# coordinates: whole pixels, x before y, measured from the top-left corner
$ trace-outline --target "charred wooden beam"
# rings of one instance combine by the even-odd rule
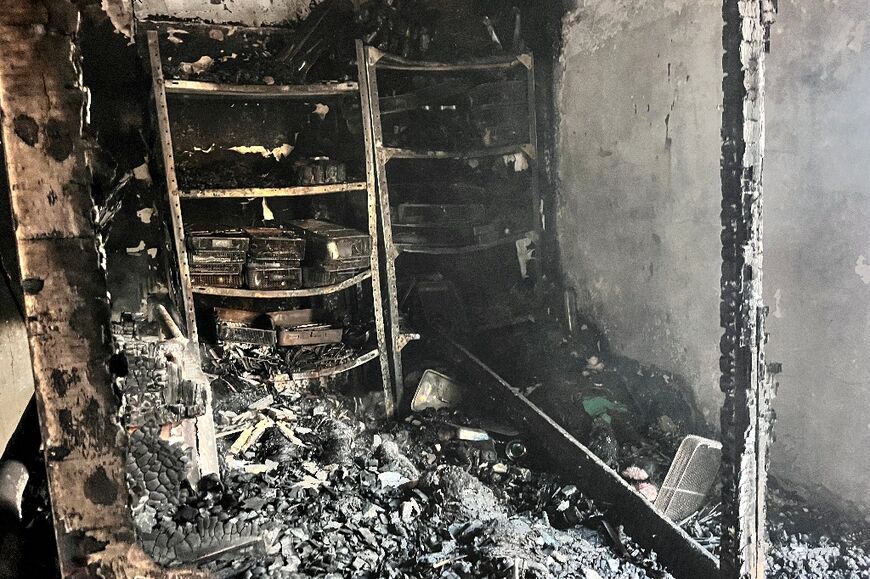
[[[765,574],[765,502],[769,444],[772,426],[770,406],[772,390],[764,362],[764,309],[762,301],[762,165],[764,142],[764,66],[767,31],[772,15],[771,0],[723,0],[723,91],[721,179],[722,185],[722,257],[720,323],[724,331],[720,344],[721,389],[726,394],[720,417],[723,442],[722,465],[723,499],[721,565],[723,579],[762,579]]]
[[[674,576],[680,579],[693,579],[718,576],[718,561],[681,529],[668,519],[614,471],[548,416],[460,344],[445,336],[444,347],[450,356],[455,359],[466,374],[465,378],[477,384],[480,393],[491,403],[492,407],[501,409],[505,416],[516,422],[535,437],[550,457],[582,491],[596,502],[597,507],[624,527],[630,536],[641,546],[655,551],[659,559]]]
[[[100,241],[94,229],[90,177],[83,134],[89,97],[81,82],[81,59],[76,42],[80,17],[76,5],[68,0],[0,0],[0,108],[2,112],[2,136],[24,295],[24,305],[62,576],[166,577],[136,545],[127,499],[124,469],[125,433],[119,424],[118,405],[108,369],[110,311]],[[173,576],[190,576],[192,572],[180,570]]]

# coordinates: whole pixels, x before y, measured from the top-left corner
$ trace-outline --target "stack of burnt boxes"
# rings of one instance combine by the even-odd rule
[[[247,256],[250,241],[247,235],[241,231],[210,232],[204,231],[191,232],[187,237],[188,257],[192,285],[197,286],[234,288],[243,287],[243,271]]]
[[[301,263],[305,256],[305,241],[297,235],[278,228],[252,228],[244,230],[250,237],[247,263],[245,269],[245,279],[248,288],[256,290],[275,290],[296,289],[302,286],[302,272]]]
[[[305,240],[306,252],[303,269],[303,279],[305,287],[320,287],[336,284],[351,278],[371,266],[371,237],[365,233],[326,221],[316,220],[300,220],[291,222],[290,228]]]
[[[329,222],[317,220],[299,220],[290,222],[287,229],[262,227],[220,232],[192,232],[187,236],[192,286],[232,288],[246,287],[253,290],[290,290],[302,287],[312,288],[338,284],[371,267],[371,239],[368,234]]]

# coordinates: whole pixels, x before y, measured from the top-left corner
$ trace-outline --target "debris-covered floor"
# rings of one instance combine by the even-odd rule
[[[373,397],[352,397],[323,392],[310,392],[265,378],[254,388],[249,382],[258,378],[252,371],[242,379],[225,374],[215,385],[223,394],[215,404],[220,448],[227,469],[223,484],[203,487],[199,493],[184,493],[172,487],[178,477],[157,475],[158,482],[169,481],[170,489],[153,483],[139,522],[154,528],[143,540],[158,560],[169,563],[196,561],[230,544],[247,545],[245,538],[257,534],[265,538],[265,552],[242,559],[235,554],[206,566],[218,576],[272,577],[295,576],[423,577],[668,577],[649,555],[643,553],[601,518],[577,487],[541,469],[542,458],[528,455],[509,460],[504,437],[480,441],[461,439],[484,438],[480,420],[449,410],[428,410],[400,422],[380,423],[374,419]],[[171,457],[166,445],[141,432],[134,436],[133,472],[147,471],[167,463],[151,456]],[[182,495],[183,501],[163,498]]]
[[[636,577],[667,577],[651,553],[644,553],[610,524],[576,486],[549,472],[547,459],[511,427],[465,411],[429,409],[398,422],[381,422],[377,395],[348,395],[289,382],[265,350],[213,350],[215,409],[224,480],[204,479],[194,491],[183,482],[181,455],[145,428],[133,434],[130,462],[137,517],[145,547],[163,564],[200,563],[220,577]],[[810,509],[798,496],[776,485],[771,488],[771,577],[870,577],[870,560],[866,553],[870,534],[849,522],[845,515],[821,508]],[[664,477],[661,467],[679,433],[673,432],[643,442],[618,445],[611,462],[617,467],[639,457],[655,486]],[[711,551],[718,548],[716,499],[711,499],[706,507],[682,525]],[[604,353],[592,373],[605,374],[611,363]],[[608,372],[619,375],[627,366],[615,363]]]
[[[574,484],[550,472],[553,466],[528,437],[486,417],[463,410],[429,409],[397,422],[381,422],[378,394],[339,393],[341,384],[312,387],[286,380],[274,358],[261,349],[214,349],[211,366],[223,480],[208,476],[192,485],[186,477],[188,464],[180,447],[162,440],[158,428],[146,427],[133,431],[128,461],[131,501],[144,548],[162,563],[174,566],[197,563],[220,577],[668,577],[650,553],[644,553],[610,524]],[[769,492],[770,578],[870,578],[870,534],[865,525],[830,507],[809,504],[783,482],[774,481]],[[22,573],[52,574],[49,561],[31,556],[51,531],[45,481],[31,463],[32,478],[25,495],[22,542],[18,550]],[[682,526],[714,553],[718,546],[718,509],[715,489],[705,507]],[[658,444],[663,465],[669,438],[663,435],[640,446],[622,443],[615,455],[615,467],[626,463],[632,450],[648,458]],[[597,361],[602,366],[588,375],[619,374],[628,368],[605,350]],[[663,476],[647,459],[651,482],[658,484]]]

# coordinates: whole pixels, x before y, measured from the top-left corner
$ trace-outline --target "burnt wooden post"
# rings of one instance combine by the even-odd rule
[[[721,388],[725,395],[721,416],[723,443],[722,467],[723,497],[722,541],[720,564],[722,579],[763,579],[765,572],[765,502],[769,444],[772,424],[770,406],[772,390],[764,362],[764,308],[762,300],[762,173],[764,142],[764,65],[768,26],[772,21],[773,5],[771,0],[723,0],[723,90],[721,179],[722,183],[722,260],[720,317],[724,332],[721,341]]]
[[[76,43],[80,15],[75,4],[68,0],[0,0],[0,109],[2,113],[2,136],[25,301],[24,307],[62,576],[160,577],[164,575],[136,545],[131,516],[128,509],[124,467],[126,435],[118,420],[118,404],[108,371],[110,310],[100,243],[94,229],[91,183],[83,134],[89,97],[81,82],[81,59]]]

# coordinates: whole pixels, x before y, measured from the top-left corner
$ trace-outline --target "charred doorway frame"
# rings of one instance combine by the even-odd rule
[[[765,309],[762,298],[763,221],[762,216],[762,176],[765,133],[764,98],[764,74],[765,56],[769,46],[769,30],[775,16],[776,0],[723,0],[723,99],[721,141],[721,181],[722,191],[721,224],[722,255],[720,321],[723,333],[720,343],[720,386],[725,396],[720,418],[723,443],[721,474],[723,511],[720,566],[722,579],[763,579],[765,575],[766,517],[766,491],[773,418],[771,406],[774,388],[765,363],[764,346],[767,339],[764,329]]]
[[[117,404],[107,366],[110,311],[100,241],[94,229],[85,135],[88,93],[81,80],[81,58],[76,44],[79,22],[77,6],[69,0],[0,0],[0,107],[2,111],[2,134],[25,299],[25,312],[62,576],[79,574],[124,577],[181,577],[204,576],[195,570],[160,570],[136,545],[127,497],[123,465],[126,436],[118,421]],[[764,52],[774,9],[773,0],[723,0],[722,206],[722,389],[727,397],[722,408],[724,529],[720,574],[723,579],[761,579],[764,575],[764,505],[773,390],[764,361],[764,309],[761,296],[762,220],[761,174],[764,139]]]

